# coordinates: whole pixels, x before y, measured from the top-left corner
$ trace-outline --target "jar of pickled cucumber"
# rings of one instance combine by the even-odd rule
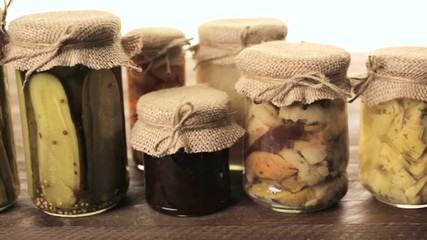
[[[405,208],[427,208],[427,155],[426,151],[427,141],[427,47],[392,47],[375,50],[371,53],[367,62],[368,73],[366,78],[362,78],[355,87],[356,94],[361,95],[361,107],[359,153],[359,178],[364,187],[370,191],[377,200],[396,207]]]
[[[246,111],[246,123],[244,188],[249,197],[259,203],[276,211],[294,213],[314,211],[326,208],[339,202],[347,192],[348,180],[346,169],[349,157],[347,112],[346,99],[349,95],[350,85],[346,75],[350,60],[349,52],[337,47],[312,43],[287,43],[283,41],[273,41],[246,48],[236,58],[236,64],[243,74],[236,85],[237,91],[249,99]]]
[[[243,126],[244,122],[244,112],[245,98],[237,93],[234,86],[241,75],[234,62],[234,59],[238,53],[246,47],[268,41],[277,40],[284,40],[287,34],[287,27],[284,23],[277,19],[271,18],[237,18],[235,19],[220,19],[204,23],[198,28],[199,44],[192,48],[195,50],[193,56],[196,62],[196,79],[198,83],[205,83],[212,87],[226,92],[230,97],[231,111],[233,118],[239,124]],[[243,141],[240,141],[234,145],[230,151],[230,166],[232,170],[242,170],[243,156]]]
[[[145,193],[147,202],[152,209],[164,213],[177,216],[194,216],[205,215],[219,210],[229,204],[231,200],[228,155],[229,149],[244,133],[243,129],[229,118],[229,98],[224,92],[205,86],[194,86],[160,90],[142,96],[137,104],[138,119],[131,133],[131,144],[134,149],[144,154]]]
[[[136,37],[120,40],[120,20],[115,15],[100,11],[65,11],[33,14],[17,18],[9,24],[10,41],[5,61],[15,68],[24,143],[28,186],[29,194],[35,205],[50,215],[65,217],[73,217],[93,215],[109,209],[118,204],[127,191],[129,182],[127,168],[127,154],[123,106],[123,97],[120,66],[130,66],[130,54],[124,51],[134,45],[140,49],[141,39]],[[121,45],[129,42],[127,48]]]
[[[0,212],[12,205],[17,199],[20,192],[20,184],[18,174],[14,138],[13,125],[11,117],[10,98],[7,74],[4,67],[2,65],[0,68]],[[7,43],[8,39],[5,27],[6,23],[4,21],[1,23],[0,38],[0,59],[3,59],[4,55],[4,47]],[[5,10],[0,9],[0,19],[5,19],[7,10],[11,3],[9,0],[7,4],[5,0]]]
[[[185,56],[183,48],[184,45],[189,45],[189,39],[186,39],[184,33],[177,29],[164,27],[148,27],[133,30],[126,35],[130,36],[135,35],[143,37],[143,46],[141,52],[131,58],[134,63],[143,69],[143,71],[138,71],[132,68],[127,68],[125,72],[128,88],[129,122],[131,129],[137,120],[136,105],[139,98],[144,94],[166,88],[185,86]],[[132,151],[132,157],[135,164],[139,169],[143,169],[143,157],[136,151]]]

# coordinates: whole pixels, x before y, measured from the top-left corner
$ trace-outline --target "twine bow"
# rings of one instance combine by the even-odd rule
[[[350,101],[349,99],[349,103],[351,103],[359,97],[368,87],[374,80],[376,77],[377,71],[379,68],[377,61],[375,56],[372,55],[368,57],[368,61],[366,63],[367,70],[367,74],[365,76],[355,77],[350,78],[351,81],[353,86],[353,91],[355,95]]]
[[[156,60],[161,59],[163,56],[165,60],[167,73],[170,74],[171,72],[171,59],[170,61],[172,51],[173,49],[180,48],[185,45],[190,45],[190,41],[193,39],[178,38],[180,39],[175,39],[173,40],[163,48],[159,51],[155,51],[155,55],[154,56],[147,59],[142,62],[143,64],[147,64],[148,62],[148,66],[144,69],[143,74],[146,74],[153,66],[156,61]],[[150,52],[150,50],[142,50],[141,53],[143,55]]]
[[[194,113],[194,105],[189,102],[185,102],[177,107],[174,116],[173,126],[164,127],[170,130],[170,134],[164,138],[160,139],[154,147],[154,151],[160,156],[165,154],[170,149],[176,147],[180,135],[182,134],[185,127],[185,123]],[[161,144],[166,141],[167,141],[163,148],[159,149]],[[188,142],[186,141],[184,143],[188,148]]]
[[[356,95],[348,102],[351,103],[364,93],[374,81],[381,81],[381,80],[389,82],[409,84],[425,84],[425,79],[417,79],[409,78],[394,76],[388,74],[384,74],[377,72],[383,68],[378,62],[377,57],[373,55],[370,55],[366,64],[367,70],[367,74],[363,76],[359,77],[354,77],[350,78],[353,87],[353,91]]]
[[[262,78],[257,77],[257,80],[273,83],[272,85],[261,91],[255,96],[254,101],[256,103],[263,101],[271,101],[275,98],[281,96],[281,102],[283,99],[294,87],[303,86],[319,90],[326,86],[326,87],[330,89],[339,95],[344,98],[351,96],[350,93],[342,89],[336,85],[332,83],[331,79],[330,79],[323,74],[318,72],[313,72],[309,73],[295,76],[289,79],[281,79],[261,77]]]

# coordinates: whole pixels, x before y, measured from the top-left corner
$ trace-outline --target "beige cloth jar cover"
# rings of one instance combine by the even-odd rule
[[[397,98],[406,98],[424,101],[427,101],[427,47],[404,46],[406,47],[392,47],[379,49],[370,53],[366,64],[368,73],[366,77],[355,79],[355,84],[354,91],[357,96],[362,95],[365,103],[370,107]]]
[[[250,47],[242,51],[236,58],[236,65],[242,71],[242,76],[236,84],[236,89],[239,93],[248,97],[256,103],[269,102],[279,107],[291,105],[292,103],[297,102],[304,104],[309,104],[322,99],[345,99],[350,96],[350,84],[347,78],[347,71],[350,61],[350,54],[345,50],[334,46],[312,43],[303,42],[299,43],[290,43],[283,41],[272,41]]]
[[[190,44],[190,39],[186,39],[184,33],[177,29],[166,27],[148,27],[146,28],[140,28],[133,30],[126,34],[126,37],[131,37],[138,36],[142,38],[143,46],[139,54],[143,56],[145,62],[149,63],[149,67],[155,67],[165,65],[168,67],[172,65],[178,65],[182,64],[184,51],[182,51],[182,47]],[[144,71],[148,71],[145,68]]]
[[[279,40],[285,39],[287,32],[287,27],[284,23],[277,19],[271,18],[238,18],[234,19],[221,19],[208,22],[201,25],[198,30],[199,36],[199,43],[194,49],[195,51],[193,57],[197,62],[199,64],[207,61],[211,61],[216,64],[233,64],[235,56],[246,47],[268,41]]]
[[[84,10],[86,11],[63,11],[32,14],[20,17],[12,21],[9,25],[9,29],[8,33],[10,41],[6,48],[6,57],[5,62],[10,64],[16,69],[22,71],[27,71],[26,76],[26,80],[34,72],[44,71],[56,66],[74,66],[80,64],[93,69],[107,69],[118,66],[129,66],[134,67],[129,58],[140,51],[142,43],[140,36],[131,36],[121,39],[120,35],[121,23],[118,17],[108,12],[100,11]]]
[[[131,133],[131,144],[134,149],[148,154],[157,157],[173,154],[182,148],[187,153],[210,152],[219,151],[231,147],[244,133],[243,129],[230,119],[229,106],[229,100],[227,94],[223,92],[206,86],[196,85],[197,86],[184,87],[160,90],[146,94],[139,99],[137,107],[138,119]]]

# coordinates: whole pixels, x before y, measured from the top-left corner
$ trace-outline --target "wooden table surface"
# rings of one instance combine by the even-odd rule
[[[313,213],[295,214],[278,213],[257,204],[249,199],[243,192],[241,185],[242,174],[238,172],[232,172],[232,190],[233,204],[219,212],[206,216],[181,218],[161,214],[149,208],[144,196],[143,173],[135,168],[130,160],[129,167],[131,179],[129,191],[121,204],[113,209],[101,214],[89,217],[77,218],[63,218],[47,215],[33,205],[29,198],[27,191],[22,138],[20,130],[19,111],[17,105],[15,81],[10,78],[10,83],[16,144],[21,184],[21,193],[15,205],[0,214],[0,239],[235,239],[382,239],[427,239],[427,209],[413,210],[400,209],[383,204],[372,198],[371,194],[362,187],[358,180],[357,146],[359,118],[359,105],[357,101],[349,106],[350,149],[351,155],[348,170],[350,180],[349,191],[339,204],[329,209]],[[364,62],[367,56],[361,53],[353,53],[352,58],[352,64],[349,70],[349,76],[353,76],[364,72]],[[188,77],[193,77],[195,73],[189,72]]]

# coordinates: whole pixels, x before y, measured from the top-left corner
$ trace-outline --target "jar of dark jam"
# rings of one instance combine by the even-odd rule
[[[100,11],[65,11],[33,14],[17,18],[9,24],[10,45],[5,59],[16,71],[16,79],[21,118],[27,175],[28,193],[34,204],[47,214],[63,217],[81,217],[101,213],[117,205],[127,192],[129,181],[127,167],[127,155],[122,86],[121,67],[130,65],[130,54],[126,53],[120,37],[120,19],[112,14]],[[141,39],[135,38],[135,44],[140,43]]]
[[[174,154],[164,156],[159,158],[144,154],[146,198],[148,204],[157,211],[169,214],[184,216],[188,215],[195,216],[213,212],[218,210],[229,204],[230,200],[230,184],[228,162],[228,149],[215,152],[193,153],[186,153],[181,150]]]
[[[230,147],[244,134],[244,130],[229,118],[229,100],[226,93],[206,86],[195,86],[161,90],[156,92],[149,93],[141,97],[137,104],[138,120],[131,132],[131,144],[134,149],[144,154],[144,167],[147,204],[155,210],[164,213],[177,216],[199,216],[215,212],[229,204],[231,198],[228,156]]]
[[[185,37],[184,33],[177,29],[166,27],[146,27],[136,29],[129,32],[127,36],[141,36],[143,47],[139,53],[131,57],[134,63],[143,69],[143,71],[138,71],[132,68],[127,68],[125,72],[125,80],[128,86],[128,92],[129,128],[133,127],[137,118],[136,108],[136,104],[139,98],[144,94],[162,89],[176,87],[180,87],[185,85],[185,56],[183,46],[190,43]],[[136,151],[132,151],[132,158],[137,168],[143,170],[143,157]]]

